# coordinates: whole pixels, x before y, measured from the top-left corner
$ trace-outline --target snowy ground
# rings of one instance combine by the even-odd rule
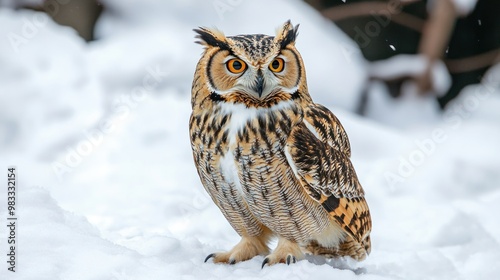
[[[339,279],[493,279],[500,273],[500,222],[497,216],[500,212],[500,68],[490,72],[482,85],[467,88],[462,97],[441,116],[432,100],[410,96],[400,101],[388,100],[381,85],[372,84],[368,119],[352,113],[366,80],[367,68],[353,44],[335,27],[322,19],[300,1],[170,1],[166,3],[107,0],[110,9],[98,24],[99,41],[86,45],[71,29],[58,26],[40,13],[0,9],[0,76],[0,167],[5,175],[10,164],[18,167],[18,238],[16,273],[7,272],[7,232],[5,224],[0,227],[0,279],[316,279],[320,277]],[[271,33],[288,18],[301,25],[297,46],[305,59],[310,90],[315,100],[330,107],[342,121],[350,137],[354,164],[366,192],[373,219],[372,254],[363,263],[303,261],[291,266],[281,265],[260,269],[262,256],[233,266],[202,263],[208,253],[231,248],[240,239],[202,189],[192,162],[187,127],[190,112],[189,93],[195,64],[202,48],[195,44],[191,29],[200,26],[217,26],[228,34],[247,33]],[[1,187],[0,220],[7,225],[6,187]]]

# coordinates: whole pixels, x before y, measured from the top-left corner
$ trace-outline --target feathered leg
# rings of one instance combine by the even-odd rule
[[[214,263],[220,263],[235,264],[235,263],[248,260],[258,255],[266,255],[270,252],[267,243],[272,235],[268,229],[259,236],[243,236],[238,244],[233,247],[230,251],[213,253],[206,257],[205,262],[212,258]]]
[[[263,268],[266,264],[271,265],[279,263],[284,263],[288,264],[298,262],[296,261],[304,259],[304,255],[301,250],[298,244],[294,242],[288,240],[282,237],[279,237],[278,244],[276,248],[273,253],[267,256],[262,263]]]

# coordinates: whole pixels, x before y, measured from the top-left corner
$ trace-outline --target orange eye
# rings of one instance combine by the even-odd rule
[[[232,73],[237,74],[241,73],[245,70],[247,66],[245,62],[240,59],[234,58],[235,59],[230,59],[226,64],[227,69]]]
[[[285,62],[284,61],[283,59],[279,58],[275,58],[271,63],[269,66],[269,69],[274,72],[279,72],[283,71]]]

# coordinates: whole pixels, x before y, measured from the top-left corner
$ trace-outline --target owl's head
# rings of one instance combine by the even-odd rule
[[[295,46],[295,42],[298,32],[298,25],[293,27],[289,20],[282,27],[277,30],[276,36],[271,36],[259,34],[249,35],[226,36],[221,32],[215,29],[202,28],[193,30],[198,34],[199,43],[205,46],[205,51],[198,64],[193,85],[193,105],[208,98],[216,102],[224,102],[241,103],[249,107],[269,107],[281,101],[295,99],[310,100],[307,90],[305,71],[301,57]]]

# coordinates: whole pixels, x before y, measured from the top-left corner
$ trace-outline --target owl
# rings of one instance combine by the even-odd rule
[[[194,161],[202,184],[222,213],[237,233],[241,236],[241,240],[229,251],[212,253],[206,257],[205,262],[212,258],[215,263],[234,264],[261,255],[265,256],[262,266],[280,263],[291,264],[305,258],[305,254],[322,255],[329,258],[346,256],[362,261],[371,251],[371,219],[364,193],[350,160],[351,150],[349,140],[343,127],[334,114],[325,107],[314,102],[308,92],[304,63],[295,45],[298,28],[288,21],[279,28],[274,37],[260,34],[250,35],[226,36],[218,30],[205,28],[195,29],[199,43],[204,46],[204,52],[197,65],[192,86],[192,112],[189,123],[190,138]],[[272,238],[278,238],[276,248],[271,252],[268,245]]]

